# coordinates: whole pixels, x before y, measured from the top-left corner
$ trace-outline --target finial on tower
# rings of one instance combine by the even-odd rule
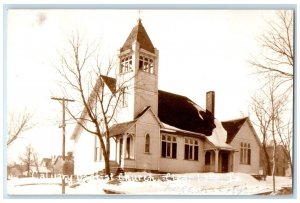
[[[138,13],[138,22],[141,22],[141,10],[139,8]]]

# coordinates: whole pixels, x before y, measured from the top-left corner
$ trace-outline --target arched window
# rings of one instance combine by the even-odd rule
[[[133,137],[130,135],[129,135],[126,140],[126,156],[124,156],[128,159],[134,159],[134,150],[133,141]]]
[[[150,135],[148,134],[146,134],[145,139],[145,153],[150,153]]]

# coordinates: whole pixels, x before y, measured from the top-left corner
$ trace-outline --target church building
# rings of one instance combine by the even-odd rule
[[[187,97],[158,89],[159,71],[159,51],[153,45],[140,19],[132,30],[127,39],[119,51],[119,66],[117,70],[117,76],[113,78],[106,76],[100,77],[112,95],[117,87],[125,82],[131,83],[121,96],[118,110],[115,115],[115,123],[110,127],[111,145],[111,164],[121,168],[125,171],[137,171],[183,173],[222,172],[240,172],[254,174],[258,174],[260,167],[260,142],[249,119],[245,118],[222,122],[215,118],[215,92],[209,91],[206,95],[206,107],[202,108]],[[92,174],[102,171],[105,167],[100,145],[97,137],[85,131],[77,124],[71,138],[74,142],[74,174]]]

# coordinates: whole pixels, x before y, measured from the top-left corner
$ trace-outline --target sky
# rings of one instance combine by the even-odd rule
[[[251,55],[258,55],[261,51],[257,38],[266,30],[267,20],[274,19],[275,11],[271,10],[140,10],[83,10],[19,10],[8,10],[7,23],[7,98],[8,112],[20,112],[25,108],[34,114],[35,127],[25,133],[8,148],[8,161],[16,159],[25,149],[26,143],[31,143],[42,157],[48,157],[52,154],[61,154],[61,129],[58,124],[61,119],[61,106],[57,101],[51,100],[52,96],[62,96],[59,85],[60,78],[54,65],[58,60],[57,50],[61,50],[67,38],[75,30],[79,30],[85,38],[91,40],[95,39],[101,41],[101,46],[105,53],[104,59],[111,58],[123,44],[140,17],[145,28],[153,44],[159,51],[159,89],[186,96],[205,109],[205,96],[207,91],[215,91],[216,98],[215,117],[221,121],[234,119],[248,116],[248,108],[250,96],[259,88],[259,83],[253,69],[246,60],[251,59]],[[72,133],[73,127],[69,125],[66,129],[67,138]]]

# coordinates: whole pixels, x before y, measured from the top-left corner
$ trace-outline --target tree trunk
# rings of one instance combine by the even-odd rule
[[[105,164],[105,176],[106,174],[109,178],[110,179],[111,179],[110,168],[110,163],[109,156],[104,156]]]
[[[266,145],[263,145],[263,150],[265,155],[266,161],[266,166],[267,168],[266,169],[267,175],[270,175],[268,176],[272,175],[271,166],[269,154],[267,152]]]
[[[30,164],[27,164],[27,177],[31,176],[30,175]]]
[[[274,140],[273,155],[273,160],[272,175],[273,188],[273,192],[275,195],[276,189],[275,185],[276,187],[275,178],[275,174],[276,170],[275,172],[276,166],[276,157],[275,159],[276,151],[276,143]]]

